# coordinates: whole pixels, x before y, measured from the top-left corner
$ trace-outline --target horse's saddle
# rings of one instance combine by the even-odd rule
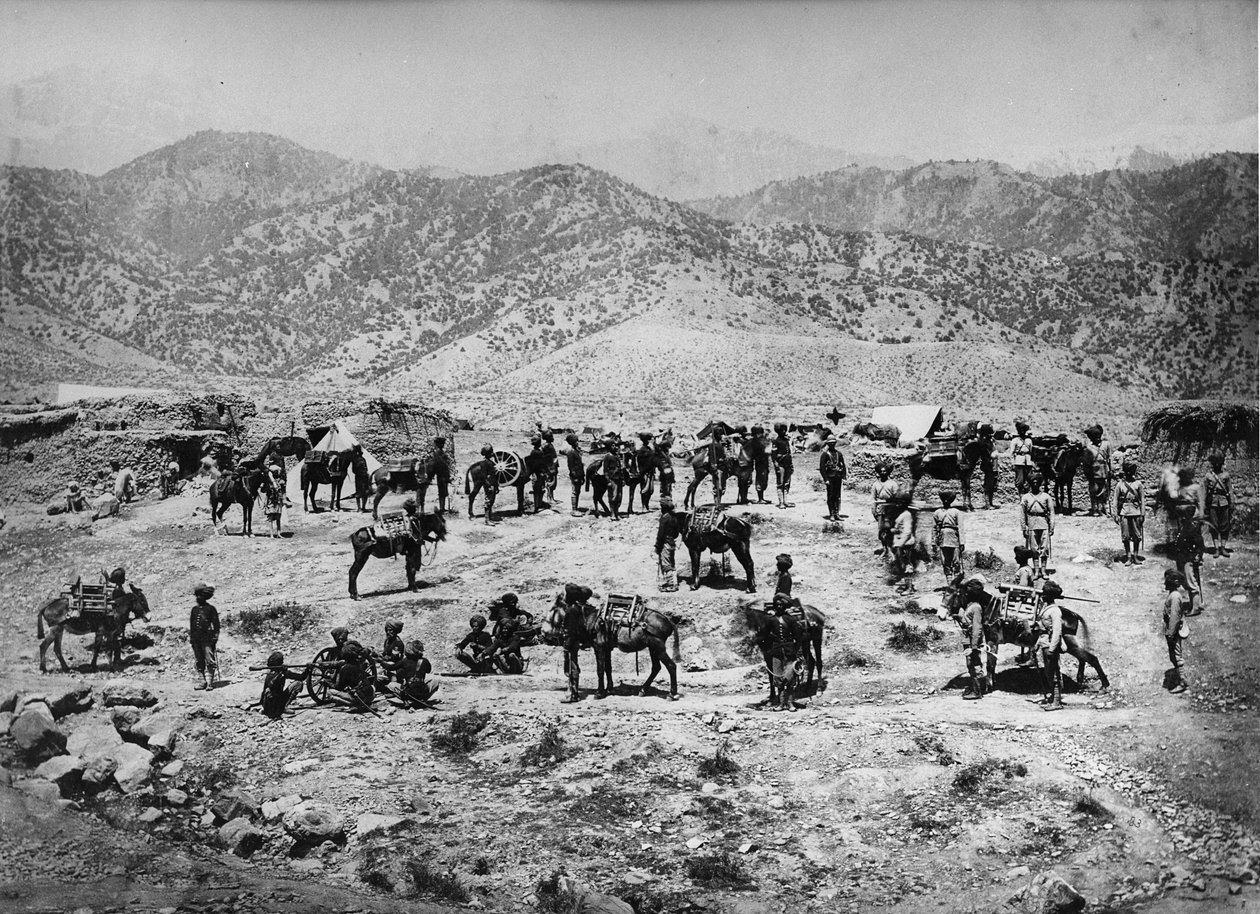
[[[692,532],[703,534],[711,532],[716,529],[721,529],[725,516],[726,506],[720,505],[700,505],[695,508],[693,514],[690,526]]]
[[[397,474],[407,474],[416,472],[418,467],[418,462],[417,458],[411,457],[412,458],[391,459],[385,462],[383,467],[389,475]]]
[[[635,595],[609,594],[606,599],[597,616],[597,624],[603,625],[613,630],[635,626],[641,622],[646,612],[646,606],[643,598]]]

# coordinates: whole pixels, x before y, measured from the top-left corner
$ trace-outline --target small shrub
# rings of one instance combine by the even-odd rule
[[[1075,812],[1096,818],[1107,819],[1112,819],[1115,815],[1090,794],[1082,794],[1076,801],[1073,808]]]
[[[229,624],[241,636],[251,638],[283,631],[294,633],[305,629],[314,624],[317,613],[314,607],[293,601],[282,601],[257,609],[244,609],[238,612]]]
[[[535,894],[538,900],[537,909],[547,914],[572,914],[578,909],[578,899],[571,891],[561,886],[562,872],[554,871],[548,876],[540,878],[535,890]]]
[[[750,885],[752,880],[739,860],[726,851],[717,854],[692,857],[686,860],[685,869],[689,878],[696,882],[708,885],[738,887]]]
[[[522,767],[545,766],[558,763],[567,757],[567,752],[565,742],[557,727],[554,723],[549,723],[544,727],[538,743],[527,748],[521,756],[520,763]]]
[[[965,765],[954,777],[953,786],[956,792],[968,794],[977,793],[981,787],[991,776],[1000,773],[1007,779],[1026,776],[1027,768],[1023,763],[1006,760],[985,759]]]
[[[471,870],[474,875],[488,875],[491,871],[491,867],[488,859],[484,856],[480,856],[473,862]]]
[[[702,777],[707,777],[711,778],[735,775],[741,770],[741,766],[729,756],[729,741],[724,741],[716,747],[713,757],[702,759],[698,765],[698,774]]]
[[[949,766],[955,764],[957,760],[938,734],[932,733],[919,733],[915,735],[914,740],[919,749],[927,755],[933,756],[938,763],[944,766]]]
[[[600,784],[589,796],[577,798],[568,805],[569,812],[577,816],[604,821],[613,819],[637,817],[641,807],[638,799],[631,794]]]
[[[875,665],[875,659],[870,655],[858,649],[845,646],[835,656],[834,665],[843,668],[867,668]]]
[[[238,776],[235,767],[224,761],[218,761],[196,768],[184,777],[184,789],[191,793],[217,794],[233,787],[238,783]]]
[[[413,859],[408,862],[407,869],[416,893],[447,901],[462,903],[469,901],[470,897],[467,891],[454,874],[439,872],[429,867],[425,862]]]
[[[986,552],[978,552],[972,553],[972,564],[976,569],[987,570],[994,570],[1001,569],[1005,564],[1002,558],[997,555],[990,546]]]
[[[942,640],[944,636],[940,631],[934,628],[911,625],[902,620],[893,624],[887,645],[890,649],[901,652],[917,654],[926,652],[934,644]]]
[[[473,751],[480,742],[480,735],[491,719],[491,714],[474,711],[470,711],[452,716],[446,731],[435,734],[431,737],[431,743],[434,749],[452,755],[466,755]]]

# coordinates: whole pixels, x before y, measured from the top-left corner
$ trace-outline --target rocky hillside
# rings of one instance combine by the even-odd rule
[[[261,135],[199,134],[101,177],[9,167],[0,181],[5,233],[2,319],[7,329],[79,359],[120,346],[119,371],[141,371],[140,354],[187,372],[456,387],[502,386],[520,392],[624,396],[631,385],[663,399],[707,396],[814,402],[841,388],[862,402],[954,398],[964,390],[982,399],[1079,397],[1137,401],[1146,396],[1255,396],[1256,259],[1224,259],[1242,246],[1230,227],[1248,220],[1254,245],[1256,199],[1236,192],[1256,158],[1234,157],[1157,175],[1182,214],[1158,232],[1150,210],[1108,223],[1100,202],[1076,238],[1099,249],[1064,258],[968,241],[938,241],[917,221],[915,234],[847,231],[816,223],[733,224],[659,198],[586,166],[546,166],[494,177],[436,177],[364,168]],[[935,210],[937,225],[951,224],[976,187],[975,172],[990,168],[993,186],[1028,197],[1023,221],[1041,233],[1071,223],[1067,215],[1050,219],[1031,195],[1038,182],[988,166],[968,166],[954,201]],[[974,233],[1010,238],[1021,220],[997,204],[971,219]],[[1082,201],[1106,201],[1124,182],[1107,174],[1073,192]],[[1163,251],[1127,257],[1111,241],[1122,235]]]
[[[945,241],[973,241],[1010,249],[1032,248],[1050,255],[1077,257],[1107,251],[1138,259],[1214,258],[1252,264],[1257,256],[1257,155],[1222,154],[1158,172],[1116,171],[1048,178],[1022,173],[994,162],[934,162],[899,171],[870,168],[852,168],[770,184],[746,195],[694,201],[693,207],[719,218],[765,225],[777,221],[823,224],[849,231],[906,232]]]

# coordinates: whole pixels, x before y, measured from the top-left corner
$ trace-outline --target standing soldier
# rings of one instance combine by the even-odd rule
[[[540,431],[542,442],[541,449],[544,455],[546,468],[545,475],[546,483],[545,488],[546,500],[549,507],[554,505],[555,499],[555,493],[558,477],[558,454],[554,442],[554,434],[548,428]]]
[[[1033,471],[1033,450],[1034,446],[1029,425],[1022,421],[1016,421],[1015,425],[1016,433],[1012,446],[1012,457],[1011,461],[1014,478],[1014,483],[1017,494],[1021,496],[1029,490],[1029,478]]]
[[[891,552],[893,519],[892,507],[900,492],[900,487],[897,482],[890,480],[891,467],[887,460],[880,460],[875,467],[877,480],[872,487],[872,513],[877,526],[877,536],[881,545],[883,557],[888,558]],[[875,549],[877,554],[881,549]]]
[[[778,502],[777,507],[782,508],[793,507],[787,500],[790,489],[793,468],[793,459],[791,442],[787,435],[788,429],[786,423],[777,423],[774,428],[776,434],[771,445],[772,459],[775,473]]]
[[[680,525],[678,517],[674,512],[674,504],[671,498],[663,496],[659,499],[661,516],[659,521],[655,547],[660,578],[659,589],[664,592],[674,592],[678,590],[676,570],[676,540],[680,533]]]
[[[419,488],[419,511],[424,512],[424,502],[427,494],[428,480],[435,480],[437,489],[438,513],[446,513],[454,511],[448,503],[449,485],[451,478],[451,462],[445,448],[446,444],[446,437],[435,437],[432,442],[433,450],[428,462],[424,469],[424,483]]]
[[[757,495],[757,504],[764,504],[769,503],[765,496],[765,492],[768,486],[770,460],[769,447],[764,428],[760,426],[753,426],[748,446],[753,458],[754,484]]]
[[[137,493],[135,473],[130,466],[124,468],[119,461],[111,461],[111,469],[114,474],[113,489],[114,497],[121,503],[129,503],[135,498]]]
[[[368,512],[367,504],[371,491],[371,480],[365,453],[361,445],[356,443],[352,448],[350,467],[354,480],[357,510],[361,513]]]
[[[540,436],[534,436],[530,441],[531,449],[524,459],[525,470],[529,475],[532,485],[533,513],[538,514],[542,507],[549,473],[550,463],[542,449],[542,440]]]
[[[982,476],[982,483],[985,502],[982,509],[992,509],[1000,506],[994,501],[997,487],[997,473],[995,453],[994,430],[992,424],[985,423],[980,426],[978,433],[977,444],[979,450],[978,461]]]
[[[662,498],[672,496],[672,487],[674,483],[674,475],[673,461],[668,440],[660,440],[655,443],[654,448],[656,468],[660,478],[660,493]],[[668,436],[672,440],[672,435]]]
[[[1201,526],[1205,516],[1205,501],[1203,488],[1195,482],[1194,468],[1184,467],[1178,471],[1179,493],[1174,505],[1174,516],[1176,520],[1176,531],[1172,546],[1172,556],[1176,564],[1176,570],[1182,577],[1190,596],[1187,615],[1197,615],[1203,611],[1204,605],[1201,572],[1204,545]]]
[[[753,481],[754,463],[751,452],[747,445],[748,437],[746,427],[741,425],[729,436],[727,451],[734,463],[737,486],[737,504],[748,504],[748,493]]]
[[[1020,503],[1021,517],[1021,531],[1025,539],[1026,548],[1036,553],[1037,575],[1044,578],[1046,572],[1047,562],[1051,554],[1054,525],[1054,500],[1048,493],[1042,492],[1040,476],[1035,474],[1030,478],[1030,491],[1021,497]]]
[[[641,444],[631,455],[633,473],[639,480],[642,507],[645,513],[649,508],[649,504],[653,493],[657,467],[656,453],[652,443],[653,434],[647,432],[640,432],[637,436]],[[667,494],[662,490],[662,496]]]
[[[1097,516],[1106,513],[1109,507],[1110,496],[1112,445],[1103,439],[1103,428],[1096,424],[1085,430],[1085,434],[1089,442],[1085,449],[1084,471],[1088,483],[1090,502],[1089,516]]]
[[[567,470],[571,485],[571,516],[577,517],[582,515],[579,509],[580,494],[585,484],[585,466],[578,436],[570,432],[565,439],[568,446],[566,457]]]
[[[1124,565],[1128,565],[1140,563],[1145,560],[1141,554],[1143,535],[1143,514],[1145,507],[1145,494],[1142,482],[1136,478],[1137,466],[1131,461],[1126,461],[1122,466],[1122,478],[1116,485],[1112,510],[1113,517],[1119,527],[1125,551]]]
[[[469,471],[469,477],[480,475],[485,495],[485,504],[484,523],[488,525],[493,524],[493,509],[495,498],[498,492],[498,485],[493,446],[486,445],[481,448],[480,452],[483,459],[471,467]],[[468,513],[470,520],[473,516],[473,508],[476,491],[475,487],[469,494]]]
[[[1205,476],[1203,486],[1207,521],[1213,544],[1212,552],[1219,557],[1225,557],[1230,555],[1227,543],[1231,527],[1234,507],[1230,474],[1224,470],[1224,455],[1219,452],[1214,452],[1209,455],[1210,470]]]
[[[964,608],[958,619],[967,643],[967,663],[971,686],[963,695],[964,700],[978,700],[992,689],[996,671],[997,650],[999,637],[1000,609],[994,599],[983,590],[988,582],[982,575],[975,574],[965,582],[963,596]]]
[[[1064,628],[1061,608],[1054,602],[1064,594],[1061,588],[1055,581],[1046,581],[1041,591],[1041,604],[1036,617],[1037,640],[1034,646],[1034,655],[1040,662],[1045,677],[1046,695],[1042,703],[1044,711],[1058,711],[1064,708],[1061,698],[1062,692],[1062,677],[1059,660],[1062,653]]]
[[[794,564],[792,557],[787,553],[776,555],[776,566],[777,576],[775,590],[775,594],[785,594],[790,598],[792,594],[793,580],[790,571]]]
[[[942,491],[939,496],[942,506],[934,512],[934,539],[936,547],[940,550],[944,575],[947,583],[962,570],[961,560],[965,545],[961,513],[953,505],[956,495],[953,491]]]
[[[1191,614],[1191,596],[1186,589],[1186,580],[1182,574],[1171,569],[1166,569],[1164,577],[1164,585],[1167,593],[1163,609],[1163,632],[1167,643],[1169,658],[1173,666],[1174,681],[1170,691],[1174,693],[1186,692],[1187,686],[1184,671],[1184,641],[1189,635],[1189,627],[1184,617]]]
[[[842,454],[837,448],[837,439],[833,436],[826,440],[820,460],[819,471],[826,488],[827,510],[826,519],[838,522],[841,505],[843,483],[847,475],[847,468]]]
[[[711,438],[708,447],[708,460],[712,478],[715,505],[720,505],[726,482],[726,471],[727,465],[726,446],[721,428],[711,421]]]
[[[197,672],[200,681],[194,688],[198,690],[214,689],[218,676],[218,665],[216,651],[220,627],[220,622],[216,607],[208,602],[215,592],[215,588],[203,583],[194,588],[194,595],[196,602],[190,614],[189,629],[189,642],[194,654]]]

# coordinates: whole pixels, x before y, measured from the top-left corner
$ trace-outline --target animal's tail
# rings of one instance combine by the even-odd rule
[[[47,604],[46,604],[37,609],[37,632],[38,636],[41,640],[45,637],[44,620],[44,609]]]
[[[680,639],[677,622],[673,626],[672,639],[672,658],[676,663],[681,661],[680,644]]]
[[[471,495],[471,467],[465,472],[465,495]]]
[[[1075,617],[1076,623],[1076,632],[1075,636],[1079,646],[1086,652],[1092,653],[1091,638],[1088,624],[1085,618],[1066,608],[1062,608],[1062,612],[1065,618],[1070,616]]]

